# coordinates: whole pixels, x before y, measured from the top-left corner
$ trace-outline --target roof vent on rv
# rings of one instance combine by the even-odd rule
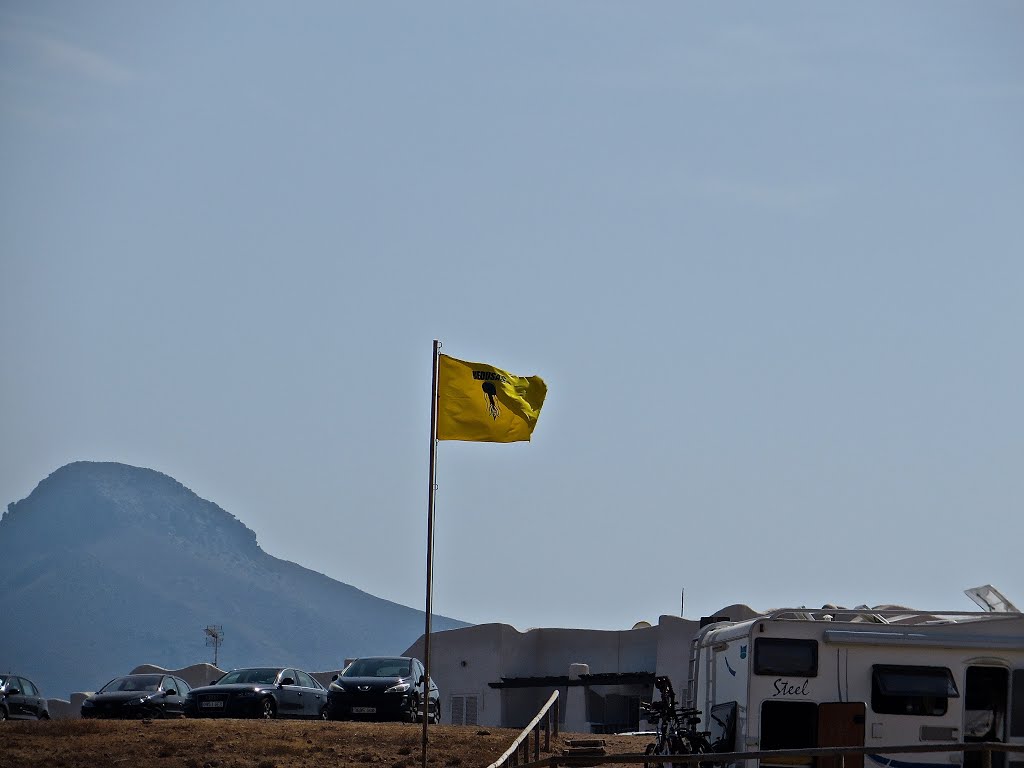
[[[996,613],[1020,613],[1019,609],[995,588],[991,585],[983,585],[965,590],[965,594],[985,611]]]

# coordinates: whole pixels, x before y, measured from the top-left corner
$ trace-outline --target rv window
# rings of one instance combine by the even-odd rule
[[[715,752],[725,753],[734,751],[737,702],[733,701],[716,705],[711,708],[709,726],[711,743]]]
[[[805,677],[817,677],[818,659],[818,643],[814,639],[756,638],[754,645],[754,673],[760,675],[793,675]]]
[[[940,667],[874,665],[872,679],[872,710],[877,713],[928,716],[944,715],[947,710],[948,698],[959,698],[959,693],[949,668]]]
[[[1024,736],[1024,669],[1018,669],[1013,672],[1010,719],[1010,737],[1020,737]]]

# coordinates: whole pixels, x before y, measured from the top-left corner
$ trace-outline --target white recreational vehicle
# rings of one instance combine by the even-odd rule
[[[839,746],[879,747],[877,752],[845,759],[849,768],[950,768],[950,764],[982,765],[980,752],[941,752],[885,754],[886,745],[948,745],[962,742],[983,741],[1024,745],[1024,616],[1020,613],[926,613],[907,610],[842,609],[830,607],[821,610],[785,609],[743,622],[714,622],[700,630],[692,642],[687,703],[701,710],[702,722],[722,753]],[[1024,753],[992,754],[994,768],[1024,768]],[[810,758],[769,758],[759,762],[788,765],[812,764]]]

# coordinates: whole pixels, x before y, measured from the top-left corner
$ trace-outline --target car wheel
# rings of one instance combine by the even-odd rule
[[[6,709],[2,707],[0,707],[0,721],[6,721],[8,718],[8,714]]]
[[[431,699],[429,709],[429,723],[433,724],[437,724],[440,722],[439,703]]]
[[[39,717],[38,719],[43,720],[50,720],[50,716],[49,713],[44,711]]]
[[[326,705],[320,710],[319,719],[325,721],[329,720],[328,707]]]
[[[260,712],[259,716],[264,719],[271,719],[275,717],[276,713],[276,708],[272,699],[268,697],[263,700],[260,708]]]

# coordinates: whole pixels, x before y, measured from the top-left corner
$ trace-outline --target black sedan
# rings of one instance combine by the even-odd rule
[[[418,659],[407,657],[364,657],[352,661],[330,684],[328,698],[328,716],[334,720],[363,719],[416,721],[423,717],[422,694],[422,682],[425,678],[424,666]],[[440,722],[440,700],[437,685],[431,680],[429,684],[427,715],[429,722]]]
[[[211,685],[193,689],[186,700],[186,713],[192,717],[273,718],[277,717],[326,719],[327,691],[306,672],[295,668],[261,667],[232,670]]]
[[[133,674],[115,678],[84,700],[80,714],[84,718],[147,718],[180,717],[184,715],[184,706],[190,687],[183,679],[174,676],[161,674]]]
[[[9,719],[28,719],[49,720],[49,715],[47,701],[32,681],[25,677],[11,674],[0,674],[0,721]]]

